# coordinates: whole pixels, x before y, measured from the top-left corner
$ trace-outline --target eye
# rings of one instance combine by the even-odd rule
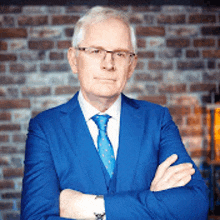
[[[126,57],[126,53],[124,52],[116,52],[116,56],[122,58]]]
[[[101,50],[100,49],[92,48],[90,51],[90,53],[95,54],[100,54],[101,52]]]

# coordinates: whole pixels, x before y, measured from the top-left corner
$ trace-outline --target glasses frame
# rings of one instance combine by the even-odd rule
[[[77,49],[77,50],[86,52],[90,50],[91,49],[96,49],[104,52],[103,60],[105,58],[107,53],[110,53],[112,56],[113,61],[114,59],[114,54],[119,53],[124,53],[128,55],[129,55],[130,61],[129,59],[130,64],[132,60],[136,55],[135,53],[127,51],[122,51],[116,50],[118,51],[112,51],[106,50],[102,48],[90,47],[78,47],[74,48]]]

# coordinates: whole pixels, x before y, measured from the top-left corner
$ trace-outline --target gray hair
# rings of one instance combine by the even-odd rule
[[[79,19],[75,26],[74,33],[72,40],[72,46],[74,47],[78,47],[81,41],[83,40],[85,32],[85,26],[100,22],[101,21],[106,20],[110,18],[116,18],[121,20],[129,27],[130,31],[130,33],[131,41],[134,52],[136,52],[136,37],[134,29],[130,24],[128,16],[124,13],[120,11],[108,7],[96,6],[92,8],[86,13],[86,14]]]

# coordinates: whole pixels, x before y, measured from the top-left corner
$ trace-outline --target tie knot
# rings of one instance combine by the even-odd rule
[[[94,115],[92,118],[92,120],[96,123],[97,127],[101,130],[106,131],[108,121],[111,116],[110,116],[106,114],[104,115]]]

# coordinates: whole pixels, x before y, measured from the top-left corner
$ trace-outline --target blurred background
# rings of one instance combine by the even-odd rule
[[[19,216],[25,143],[29,120],[40,112],[68,101],[79,88],[79,84],[75,75],[72,74],[66,57],[67,51],[71,44],[71,39],[76,21],[83,14],[93,5],[108,5],[126,11],[136,31],[138,42],[138,53],[139,61],[137,67],[124,92],[128,97],[146,100],[168,107],[173,118],[179,128],[183,141],[188,152],[200,170],[209,188],[210,206],[210,219],[218,219],[220,207],[220,189],[219,185],[220,175],[220,48],[220,2],[193,0],[149,0],[145,1],[135,0],[95,0],[89,1],[53,0],[12,0],[4,1],[0,0],[0,211],[0,220],[19,220]]]

